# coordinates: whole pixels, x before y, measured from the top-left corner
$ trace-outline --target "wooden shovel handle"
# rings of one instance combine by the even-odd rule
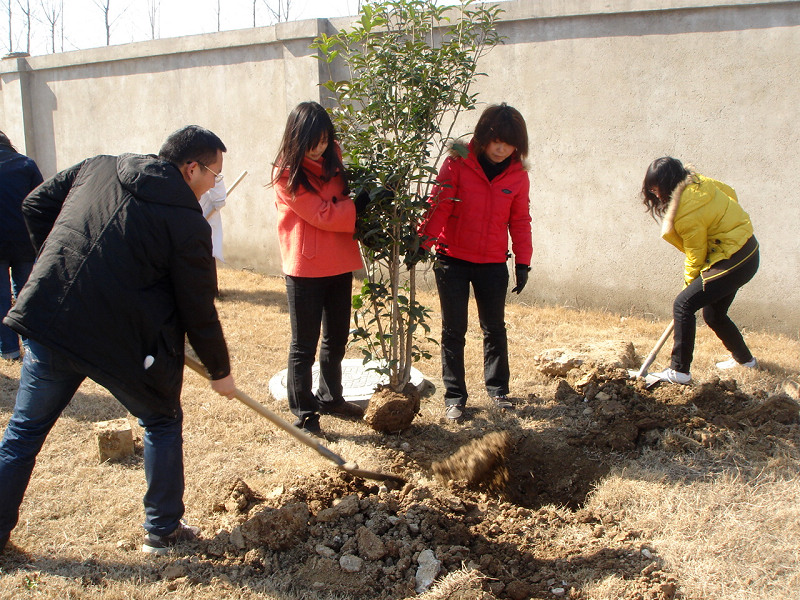
[[[405,479],[397,475],[361,469],[355,462],[349,462],[323,445],[314,438],[288,422],[237,388],[234,395],[236,399],[258,413],[302,443],[308,446],[325,458],[333,462],[337,467],[354,476],[367,479],[390,482],[401,485],[405,483]],[[185,364],[204,378],[209,379],[208,373],[200,362],[188,355],[185,355]]]
[[[654,361],[659,352],[667,340],[672,335],[674,328],[674,319],[668,325],[656,344],[642,365],[637,375],[638,377],[642,377],[646,375],[648,371],[648,369]]]
[[[252,398],[244,392],[237,388],[234,397],[241,402],[267,419],[302,443],[308,446],[340,467],[346,464],[345,459],[330,450],[308,434],[291,424],[263,405]],[[201,363],[186,354],[184,364],[205,378],[209,379],[207,372]]]

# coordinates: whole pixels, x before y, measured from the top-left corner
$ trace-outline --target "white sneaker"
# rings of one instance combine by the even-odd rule
[[[669,368],[657,373],[652,373],[651,375],[659,380],[682,385],[686,385],[692,382],[691,374],[679,372],[670,368]]]
[[[738,366],[742,366],[748,368],[758,368],[758,363],[755,357],[751,358],[751,360],[747,362],[743,363],[739,363],[732,357],[727,360],[720,362],[716,363],[716,367],[722,370],[727,370],[732,369]]]

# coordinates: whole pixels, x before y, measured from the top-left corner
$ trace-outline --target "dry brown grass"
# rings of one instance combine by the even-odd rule
[[[727,444],[709,451],[679,454],[648,450],[600,481],[586,504],[593,510],[619,513],[626,528],[641,532],[640,542],[650,548],[679,579],[683,597],[720,600],[796,598],[800,583],[800,450],[788,440],[768,455],[733,435]],[[0,598],[208,599],[215,598],[249,599],[326,598],[325,592],[285,593],[269,577],[238,584],[239,564],[219,565],[201,584],[184,578],[170,579],[163,569],[171,563],[140,554],[143,478],[140,453],[123,464],[97,464],[92,422],[126,416],[124,410],[101,388],[87,381],[56,425],[39,457],[12,543],[23,552],[0,556]],[[227,525],[226,516],[211,509],[228,482],[237,476],[262,493],[296,484],[298,473],[309,477],[331,465],[241,404],[215,396],[202,379],[187,370],[184,389],[187,521],[200,525],[208,537]],[[285,367],[289,336],[283,280],[222,268],[219,309],[231,352],[235,379],[242,390],[290,419],[287,409],[268,395],[268,379]],[[621,339],[633,342],[640,356],[647,354],[667,323],[637,316],[510,303],[507,311],[512,371],[511,392],[524,403],[529,394],[552,398],[553,382],[533,369],[532,357],[547,348],[568,346],[589,340]],[[742,391],[762,395],[777,391],[783,378],[798,375],[800,340],[749,330],[745,336],[764,369],[735,374]],[[403,442],[403,435],[381,436],[361,424],[323,417],[332,451],[357,460],[361,468],[380,470],[384,445]],[[417,366],[437,387],[436,393],[422,400],[417,439],[458,433],[459,426],[444,422],[437,347],[429,347],[434,358]],[[482,391],[482,353],[474,306],[466,354],[470,404],[488,410],[489,403]],[[714,361],[724,357],[723,347],[706,327],[700,327],[693,376],[701,383],[715,376]],[[629,598],[626,581],[613,575],[593,580],[588,572],[581,588],[585,598]],[[0,427],[10,418],[19,366],[4,361],[0,365]],[[583,543],[583,530],[566,527],[556,534],[566,557]],[[440,337],[438,302],[434,294],[422,293],[421,301],[433,308],[432,337]],[[544,424],[520,419],[520,427],[536,430]],[[666,365],[669,350],[665,348],[655,365]],[[487,423],[509,418],[487,412]]]

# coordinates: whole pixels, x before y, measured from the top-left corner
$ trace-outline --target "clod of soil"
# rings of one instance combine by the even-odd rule
[[[785,395],[777,395],[770,398],[762,405],[749,408],[733,416],[738,419],[746,419],[755,426],[760,426],[765,424],[771,420],[783,424],[789,424],[797,422],[800,415],[800,404],[792,399]]]
[[[386,433],[393,433],[405,430],[410,426],[415,416],[420,411],[420,394],[413,385],[408,384],[402,394],[394,391],[389,386],[380,386],[370,399],[364,418],[365,422],[376,431]]]
[[[497,489],[504,487],[508,479],[508,472],[505,463],[509,447],[509,434],[505,431],[498,431],[473,441],[460,449],[450,457],[432,465],[433,472],[439,479],[445,482],[452,480],[464,481],[472,485],[485,484],[488,488]]]

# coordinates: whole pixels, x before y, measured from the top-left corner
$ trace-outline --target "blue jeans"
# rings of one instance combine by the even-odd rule
[[[29,482],[36,458],[50,430],[86,376],[67,358],[30,339],[29,347],[24,357],[14,411],[0,446],[0,540],[9,533],[18,522],[20,505]],[[144,468],[147,486],[144,502],[146,520],[143,527],[150,533],[166,536],[175,529],[184,513],[183,495],[184,489],[184,478],[182,444],[182,413],[175,419],[153,412],[137,411],[140,425],[144,428]],[[121,403],[126,404],[126,394],[119,390],[110,390]]]
[[[348,272],[340,275],[314,278],[286,276],[286,286],[292,334],[287,373],[287,394],[291,412],[301,419],[305,418],[317,412],[321,405],[336,405],[344,403],[341,365],[345,354],[350,328],[352,300],[352,273]],[[321,327],[322,337],[319,353],[319,383],[317,393],[313,392],[312,373]]]
[[[505,302],[509,279],[506,263],[476,263],[440,256],[435,274],[442,316],[442,333],[441,348],[442,370],[446,405],[465,405],[468,396],[465,379],[464,350],[468,319],[468,305],[471,285],[473,289],[483,336],[484,374],[486,392],[493,397],[509,394],[510,373],[508,355],[507,333],[504,318]]]
[[[0,260],[0,321],[7,314],[11,307],[12,296],[16,298],[29,277],[33,267],[33,261]],[[18,356],[20,351],[19,338],[16,332],[0,323],[0,354],[7,355],[11,358]]]

